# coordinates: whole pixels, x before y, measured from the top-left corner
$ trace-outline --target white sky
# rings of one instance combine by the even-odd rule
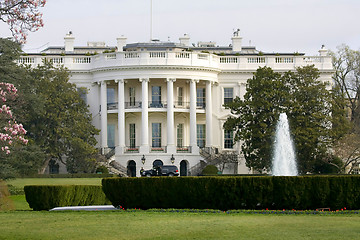
[[[243,45],[248,46],[250,41],[259,50],[266,52],[303,52],[309,55],[315,55],[323,43],[328,49],[336,50],[336,46],[344,43],[357,50],[360,48],[360,0],[153,0],[153,37],[167,42],[169,36],[171,41],[178,42],[179,37],[186,33],[190,35],[190,43],[196,43],[200,41],[213,41],[222,46],[230,45],[233,29],[241,28],[240,34],[243,38]],[[34,51],[47,43],[51,46],[63,46],[65,34],[71,30],[76,38],[74,46],[84,46],[89,41],[105,41],[108,46],[116,46],[116,38],[124,34],[128,39],[128,43],[150,41],[150,0],[48,0],[43,12],[45,26],[37,32],[29,34],[27,43],[23,49]],[[11,35],[5,23],[0,22],[0,36],[5,37]]]

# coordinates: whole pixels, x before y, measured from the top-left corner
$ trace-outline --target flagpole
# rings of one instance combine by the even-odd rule
[[[152,5],[152,0],[150,2],[151,7],[150,5],[150,43],[152,40],[152,7],[153,3]]]

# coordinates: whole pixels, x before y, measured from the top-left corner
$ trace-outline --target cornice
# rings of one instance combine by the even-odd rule
[[[164,70],[162,69],[175,70],[182,70],[201,71],[212,72],[217,74],[221,72],[221,70],[217,68],[203,67],[189,66],[185,66],[181,65],[173,66],[159,65],[161,66],[155,65],[134,65],[132,66],[116,66],[112,67],[96,68],[88,70],[90,73],[101,72],[110,71],[123,70],[155,70],[159,69]]]

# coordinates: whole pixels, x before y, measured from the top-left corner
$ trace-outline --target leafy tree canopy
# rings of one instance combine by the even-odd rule
[[[230,109],[233,116],[228,118],[224,125],[225,129],[235,131],[235,141],[241,141],[242,145],[242,150],[248,167],[260,172],[268,172],[271,168],[272,153],[276,124],[280,113],[284,112],[288,115],[290,126],[296,149],[299,172],[304,173],[318,171],[314,168],[316,161],[322,161],[326,155],[328,148],[332,141],[341,131],[332,127],[337,121],[342,120],[341,116],[336,118],[331,114],[333,110],[335,97],[332,91],[328,90],[326,84],[318,80],[319,76],[318,70],[312,66],[304,66],[306,67],[297,68],[295,72],[286,72],[282,74],[275,72],[269,67],[260,68],[255,72],[253,77],[247,81],[246,93],[243,99],[235,98],[233,102],[226,104],[226,108]],[[338,110],[338,111],[342,117],[344,113]]]
[[[0,48],[4,54],[0,55],[0,62],[5,62],[0,67],[0,77],[13,84],[18,88],[18,98],[14,105],[14,111],[20,118],[28,132],[27,136],[29,143],[38,146],[45,155],[45,159],[42,159],[43,171],[51,159],[57,159],[65,163],[69,172],[73,173],[80,172],[93,172],[95,169],[95,159],[97,152],[95,147],[96,143],[95,135],[100,132],[91,123],[92,117],[85,103],[81,98],[75,85],[69,82],[69,73],[64,67],[56,67],[50,62],[45,61],[42,65],[34,68],[19,66],[13,62],[19,55],[19,49],[16,44],[8,40],[0,39]],[[7,60],[2,61],[3,58]]]

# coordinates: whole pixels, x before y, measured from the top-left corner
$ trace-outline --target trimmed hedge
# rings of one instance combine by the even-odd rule
[[[21,176],[24,178],[101,178],[114,177],[117,176],[113,174],[109,174],[103,173],[104,174],[90,173],[77,173],[75,174],[36,174],[28,176]]]
[[[48,210],[56,207],[73,206],[79,206],[98,205],[111,204],[109,200],[107,200],[105,195],[102,190],[101,186],[81,185],[29,185],[24,187],[25,194],[26,200],[31,208],[36,211],[43,210]]]
[[[141,178],[107,178],[102,180],[103,190],[107,197],[114,206],[121,206],[125,208],[135,208],[148,209],[152,208],[205,209],[219,209],[223,210],[238,209],[302,209],[302,210],[322,208],[340,209],[345,207],[348,209],[360,209],[360,177],[356,176],[312,176],[290,177],[276,177],[268,176],[266,177],[176,177],[171,178],[167,177]]]

